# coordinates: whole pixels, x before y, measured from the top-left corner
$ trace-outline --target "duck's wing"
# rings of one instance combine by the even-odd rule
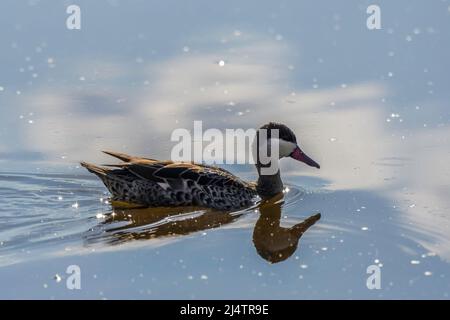
[[[175,181],[176,180],[191,180],[200,185],[226,186],[247,187],[253,185],[243,181],[228,171],[218,167],[213,166],[196,164],[191,162],[177,162],[156,160],[154,159],[137,157],[110,151],[103,151],[106,153],[125,162],[123,163],[110,166],[118,167],[128,171],[142,179],[153,181],[158,183]]]
[[[190,163],[159,161],[151,162],[143,161],[125,163],[122,167],[123,168],[142,178],[159,182],[163,180],[168,182],[178,180],[191,180],[200,185],[220,186],[221,187],[230,186],[243,187],[248,185],[237,177],[223,169],[210,166],[206,166]]]

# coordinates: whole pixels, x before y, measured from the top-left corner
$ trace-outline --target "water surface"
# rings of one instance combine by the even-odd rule
[[[0,272],[1,298],[302,298],[448,298],[450,250],[449,92],[450,14],[448,1],[378,1],[382,11],[382,30],[369,31],[366,27],[368,1],[328,1],[322,4],[303,1],[266,2],[257,1],[214,3],[207,1],[136,1],[132,2],[116,1],[78,1],[82,11],[82,30],[70,31],[65,28],[66,4],[49,1],[3,1],[0,5],[1,64],[0,87]],[[265,212],[252,208],[229,214],[216,214],[205,210],[144,212],[112,209],[104,185],[77,165],[81,160],[103,163],[111,161],[98,151],[106,149],[163,159],[170,157],[172,130],[179,128],[192,129],[194,120],[202,120],[204,128],[255,128],[269,121],[282,121],[295,131],[304,150],[322,165],[320,171],[286,159],[281,162],[282,177],[289,189],[283,202]],[[287,251],[277,252],[285,247],[287,230],[318,214],[322,214]],[[75,264],[82,269],[82,290],[68,290],[65,285],[67,266]],[[377,264],[382,270],[382,289],[368,290],[366,268]],[[264,237],[261,215],[275,221],[277,240],[272,243]],[[236,165],[225,168],[245,179],[256,179],[253,166]]]

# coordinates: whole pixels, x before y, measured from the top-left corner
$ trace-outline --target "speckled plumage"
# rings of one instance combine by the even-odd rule
[[[112,195],[113,200],[139,204],[151,207],[170,206],[197,206],[213,208],[221,210],[234,210],[244,208],[253,204],[257,195],[255,184],[243,181],[226,170],[217,167],[187,163],[167,161],[161,161],[152,159],[135,157],[115,152],[104,152],[125,162],[120,164],[101,167],[84,162],[80,164],[96,175],[101,179]]]

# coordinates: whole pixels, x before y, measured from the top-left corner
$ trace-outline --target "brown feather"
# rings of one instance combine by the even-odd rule
[[[93,164],[88,163],[83,161],[84,162],[80,162],[80,165],[84,167],[89,171],[95,174],[104,176],[105,175],[106,175],[109,170],[105,168],[100,167]]]

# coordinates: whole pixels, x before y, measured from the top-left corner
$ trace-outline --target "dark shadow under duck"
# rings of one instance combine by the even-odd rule
[[[257,151],[256,166],[259,176],[256,183],[244,181],[226,170],[217,167],[192,163],[165,161],[131,156],[121,153],[109,151],[104,152],[123,161],[123,163],[101,167],[84,162],[80,164],[99,177],[111,193],[113,201],[119,201],[153,207],[199,206],[221,210],[236,210],[248,207],[254,204],[256,196],[267,199],[283,191],[283,185],[278,167],[278,160],[284,157],[289,157],[317,168],[321,167],[303,152],[298,145],[296,137],[292,130],[282,124],[272,122],[261,127],[257,132]],[[260,158],[260,146],[265,145],[268,154],[272,155],[272,141],[278,148],[278,159],[266,162]],[[273,164],[277,164],[275,172],[265,173]]]
[[[103,222],[97,227],[87,232],[85,236],[86,244],[105,243],[111,245],[118,245],[133,241],[158,239],[183,236],[198,232],[216,228],[233,223],[243,216],[254,212],[253,206],[252,210],[242,210],[235,212],[218,211],[214,209],[193,207],[162,207],[160,208],[113,208],[113,212],[106,214]],[[253,230],[253,243],[258,254],[264,259],[272,263],[276,263],[286,260],[296,251],[300,239],[306,231],[320,219],[321,215],[317,213],[290,227],[281,227],[281,215],[284,195],[281,193],[269,199],[262,201],[257,207],[260,213]]]

